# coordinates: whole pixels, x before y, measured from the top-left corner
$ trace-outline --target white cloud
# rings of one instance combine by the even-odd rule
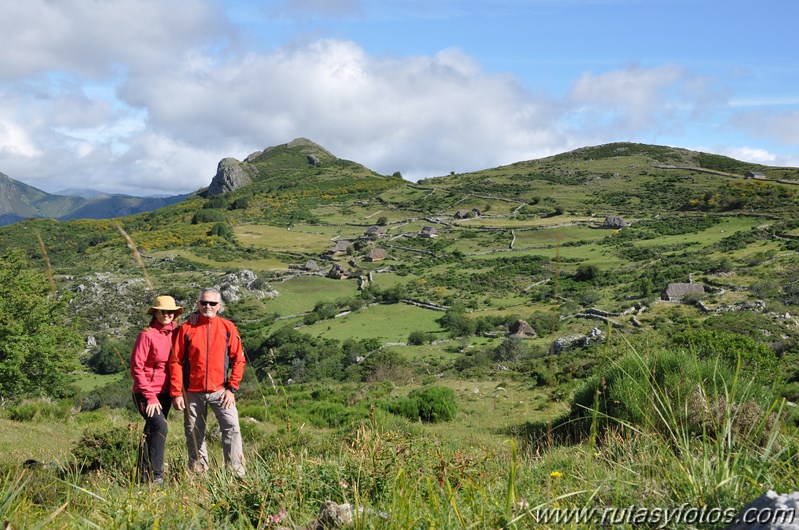
[[[399,170],[410,179],[474,170],[545,156],[578,147],[619,140],[653,142],[668,133],[675,139],[698,115],[718,124],[719,112],[733,112],[726,102],[733,98],[710,81],[674,65],[647,67],[636,65],[597,73],[583,72],[566,96],[530,93],[513,76],[492,74],[459,48],[445,49],[434,55],[377,56],[352,41],[331,39],[299,42],[276,49],[238,49],[248,36],[235,31],[220,9],[227,4],[208,0],[163,1],[125,0],[87,2],[83,0],[32,0],[0,4],[0,30],[15,52],[0,55],[0,171],[48,191],[65,188],[68,179],[79,179],[82,187],[137,194],[189,192],[208,184],[221,157],[242,158],[265,147],[285,143],[299,136],[310,138],[340,157],[356,161],[387,175]],[[796,146],[799,142],[799,114],[740,113],[729,121],[732,127]],[[291,12],[325,16],[350,16],[363,8],[359,0],[290,0],[276,5]],[[786,160],[772,149],[753,147],[745,156]],[[251,5],[238,7],[251,14]],[[756,145],[741,140],[735,145]]]
[[[0,151],[6,152],[12,155],[20,155],[24,157],[33,157],[42,154],[35,146],[31,139],[23,127],[12,122],[0,119]]]
[[[579,126],[584,130],[611,128],[623,134],[632,134],[651,127],[656,127],[663,116],[678,111],[679,107],[688,101],[680,101],[675,93],[679,85],[685,81],[687,75],[677,66],[663,66],[651,68],[634,66],[621,70],[615,70],[596,75],[590,72],[584,73],[574,85],[569,95],[569,103],[576,106]]]
[[[17,79],[53,72],[65,72],[97,78],[109,75],[123,65],[123,69],[153,68],[168,62],[170,58],[188,47],[202,45],[223,37],[229,29],[217,3],[200,0],[191,0],[154,2],[147,0],[86,1],[82,0],[27,0],[23,2],[3,2],[0,8],[0,31],[6,43],[13,47],[13,53],[0,54],[0,79]]]

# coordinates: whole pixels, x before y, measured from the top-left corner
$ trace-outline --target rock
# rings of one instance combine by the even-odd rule
[[[320,164],[320,160],[314,155],[308,155],[307,158],[309,164],[313,166],[317,166]]]
[[[352,525],[353,521],[353,510],[349,503],[339,505],[332,501],[328,500],[323,503],[316,519],[306,526],[306,530],[323,530],[339,528]]]
[[[723,530],[799,530],[799,491],[781,495],[772,490],[768,490],[767,492],[746,505],[737,513],[732,522],[726,526]]]
[[[207,195],[210,196],[222,194],[243,187],[253,182],[248,168],[234,158],[229,157],[221,160],[218,165],[217,172],[208,188]]]

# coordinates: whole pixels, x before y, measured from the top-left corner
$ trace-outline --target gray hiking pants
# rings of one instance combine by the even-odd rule
[[[206,430],[207,408],[211,406],[221,430],[224,461],[227,468],[233,471],[240,477],[244,476],[245,472],[241,433],[239,423],[238,412],[235,406],[227,409],[223,408],[222,401],[225,389],[212,393],[202,393],[186,392],[186,407],[184,411],[184,427],[187,445],[189,461],[189,468],[194,471],[205,472],[208,468],[208,456],[205,438]]]

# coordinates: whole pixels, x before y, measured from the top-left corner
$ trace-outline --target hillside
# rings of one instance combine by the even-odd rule
[[[49,272],[60,301],[85,340],[84,373],[75,374],[80,422],[116,426],[116,436],[131,436],[130,385],[124,364],[153,295],[168,293],[189,309],[200,286],[218,286],[226,303],[224,315],[237,322],[249,365],[238,400],[253,486],[223,487],[226,510],[191,508],[197,528],[247,514],[253,527],[286,507],[300,528],[328,497],[374,507],[368,527],[463,527],[462,511],[481,528],[511,528],[509,521],[532,521],[529,506],[733,506],[759,495],[762,487],[797,490],[795,464],[799,390],[799,169],[767,167],[672,147],[620,143],[584,148],[550,157],[411,183],[338,158],[309,140],[300,139],[250,155],[243,161],[223,159],[210,187],[174,205],[117,219],[63,221],[31,219],[0,228],[0,254],[22,247],[37,271]],[[172,416],[168,454],[175,455],[172,487],[157,502],[159,517],[174,524],[186,517],[178,487],[185,479],[179,417]],[[20,449],[15,421],[1,417],[0,443],[15,458],[69,460],[64,444]],[[79,422],[70,420],[31,431],[30,437],[79,439]],[[116,473],[88,475],[123,499],[124,463]],[[47,414],[72,417],[70,402]],[[208,493],[211,497],[225,479],[211,476]],[[133,508],[133,519],[151,524],[152,517]]]
[[[797,169],[756,166],[723,157],[662,146],[615,144],[582,149],[547,158],[414,183],[378,175],[358,164],[338,159],[309,140],[301,139],[254,154],[238,163],[251,181],[226,193],[198,195],[159,210],[108,221],[26,221],[0,230],[0,247],[23,246],[35,260],[41,260],[36,234],[40,234],[55,273],[60,276],[87,333],[130,341],[136,308],[151,294],[117,227],[122,227],[137,245],[154,290],[174,293],[187,303],[194,285],[211,284],[230,287],[230,313],[258,331],[250,349],[257,356],[266,346],[262,339],[288,323],[312,337],[343,340],[354,335],[390,343],[404,343],[411,331],[421,331],[436,339],[454,335],[452,328],[438,320],[444,309],[461,308],[479,330],[468,331],[473,346],[495,342],[519,318],[532,324],[539,338],[526,342],[532,351],[549,352],[556,337],[583,337],[609,326],[631,335],[675,327],[685,316],[734,329],[727,313],[751,320],[752,332],[779,348],[793,347],[795,320],[776,317],[797,312],[796,254]],[[704,284],[706,293],[693,305],[658,303],[668,284],[692,282]],[[119,312],[106,332],[99,330],[90,309],[103,299]],[[391,307],[389,316],[368,304],[398,297],[406,301]],[[602,228],[608,215],[630,225]],[[328,315],[358,308],[346,317],[328,321]],[[744,178],[747,171],[763,172],[765,179]],[[385,318],[395,323],[389,328],[370,325]],[[440,346],[442,358],[452,360],[446,346]]]

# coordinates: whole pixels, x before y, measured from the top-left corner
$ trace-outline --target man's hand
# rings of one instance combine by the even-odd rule
[[[145,410],[148,417],[153,417],[156,413],[160,413],[162,409],[162,407],[160,403],[155,403],[153,404],[147,404],[146,408]]]
[[[185,402],[183,396],[172,397],[172,403],[175,409],[182,411],[185,409]]]
[[[228,409],[235,406],[235,394],[228,389],[226,389],[223,396],[222,401],[223,408]]]

